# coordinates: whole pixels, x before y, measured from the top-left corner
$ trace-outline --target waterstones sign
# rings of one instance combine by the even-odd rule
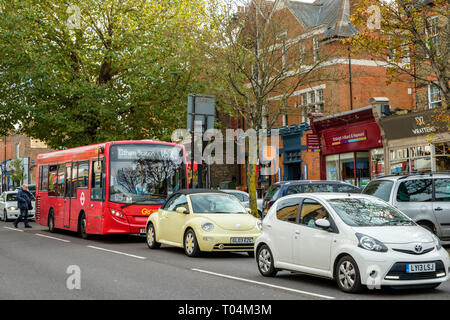
[[[399,116],[392,116],[380,119],[380,123],[385,133],[386,139],[390,140],[425,135],[447,131],[445,124],[434,121],[434,113],[432,109],[421,113],[411,113]]]

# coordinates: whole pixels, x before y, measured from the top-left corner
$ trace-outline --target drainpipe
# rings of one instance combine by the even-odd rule
[[[373,97],[369,99],[369,102],[372,106],[372,112],[376,122],[380,128],[380,132],[382,140],[384,155],[384,174],[389,176],[389,166],[390,168],[389,159],[389,155],[388,142],[386,139],[384,130],[380,123],[381,118],[382,118],[386,115],[382,113],[382,105],[389,105],[389,99],[386,97]]]

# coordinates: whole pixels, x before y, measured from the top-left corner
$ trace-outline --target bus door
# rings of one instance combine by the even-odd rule
[[[72,174],[72,163],[68,163],[66,164],[65,173],[65,184],[64,205],[64,217],[63,222],[64,228],[70,228],[70,219],[71,209],[72,187],[71,180]]]
[[[105,192],[106,190],[105,185],[106,181],[105,166],[104,158],[93,158],[91,164],[91,182],[90,203],[87,215],[88,227],[88,231],[91,233],[102,233],[103,225],[103,207],[105,199]]]

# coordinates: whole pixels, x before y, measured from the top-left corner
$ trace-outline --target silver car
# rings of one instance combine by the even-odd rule
[[[421,226],[431,231],[443,240],[450,240],[450,174],[444,173],[423,173],[425,174],[411,175],[385,176],[370,182],[364,189],[362,193],[378,197],[388,202],[406,214]]]
[[[249,195],[247,192],[239,190],[229,189],[221,189],[221,191],[236,196],[239,200],[244,206],[244,207],[248,208],[250,207],[249,200]],[[257,199],[257,209],[260,216],[260,218],[263,211],[263,199]]]
[[[17,198],[18,191],[7,191],[2,193],[0,197],[0,216],[3,221],[7,221],[11,219],[16,219],[20,215],[20,211],[18,207]],[[34,220],[35,216],[34,201],[32,202],[33,209],[28,211],[28,220]]]

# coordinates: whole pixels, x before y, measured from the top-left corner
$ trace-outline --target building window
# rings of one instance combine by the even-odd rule
[[[282,41],[282,65],[283,71],[286,67],[286,53],[287,55],[286,42],[284,38]]]
[[[306,106],[308,103],[307,98],[307,94],[305,93],[304,92],[301,96],[301,104],[302,106]]]
[[[432,84],[428,86],[429,102],[429,108],[432,109],[436,108],[437,107],[441,107],[442,105],[442,101],[440,89],[435,85]]]
[[[435,149],[435,159],[436,163],[434,171],[446,171],[450,170],[450,142],[445,142],[441,143],[438,143],[434,145]]]
[[[428,20],[428,24],[429,24],[428,28],[427,33],[429,44],[433,45],[432,46],[431,50],[433,50],[433,48],[437,54],[440,51],[438,50],[439,46],[438,23],[438,17],[436,16],[430,16]]]
[[[302,123],[306,123],[310,125],[310,120],[308,116],[309,113],[308,106],[306,105],[302,107]]]
[[[324,102],[323,89],[313,89],[309,91],[301,94],[302,117],[302,122],[310,123],[308,116],[311,113],[324,113]]]
[[[374,149],[370,151],[371,157],[371,174],[372,178],[377,178],[384,175],[384,162],[385,164],[384,157],[384,152],[383,148],[377,148],[379,149]]]
[[[316,100],[315,97],[315,93],[316,92],[312,91],[310,93],[309,91],[308,98],[308,104],[314,104]]]
[[[326,176],[327,180],[338,180],[340,179],[339,174],[338,167],[339,169],[339,155],[328,155],[330,156],[326,156]]]
[[[288,118],[287,114],[282,114],[282,126],[287,126],[288,124]]]
[[[318,37],[314,37],[313,40],[313,51],[314,63],[318,63],[319,61],[319,41]]]
[[[305,53],[306,55],[305,50],[305,46],[304,42],[300,42],[299,45],[299,61],[301,66],[304,63]]]
[[[390,150],[389,156],[390,160],[390,172],[394,174],[414,173],[432,171],[432,145],[422,145],[413,147]]]

